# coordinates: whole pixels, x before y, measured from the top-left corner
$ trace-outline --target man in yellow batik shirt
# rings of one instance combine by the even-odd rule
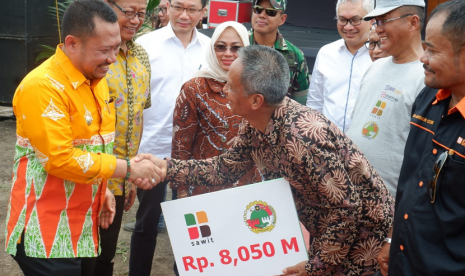
[[[150,65],[147,53],[140,45],[133,42],[133,38],[142,25],[146,17],[146,10],[147,4],[146,0],[115,0],[106,2],[111,6],[118,16],[118,22],[120,27],[121,47],[116,57],[116,62],[110,65],[106,78],[109,85],[111,105],[115,107],[116,125],[115,139],[113,153],[118,158],[131,158],[137,155],[142,134],[143,120],[143,110],[151,106],[150,87]],[[95,275],[104,276],[113,276],[113,259],[116,253],[117,243],[122,220],[123,210],[128,211],[131,207],[135,199],[136,189],[123,179],[109,179],[108,187],[115,197],[116,203],[116,210],[115,219],[108,229],[100,229],[101,243],[101,253],[98,257],[95,271]]]

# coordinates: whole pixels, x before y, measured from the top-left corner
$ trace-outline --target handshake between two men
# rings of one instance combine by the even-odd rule
[[[167,162],[154,156],[151,154],[142,153],[144,154],[138,154],[137,156],[130,160],[131,164],[131,171],[128,180],[133,184],[139,188],[146,190],[151,189],[161,182],[163,182],[166,176],[167,172]]]
[[[133,186],[125,199],[124,208],[127,212],[130,209],[135,200],[136,192],[135,187],[145,190],[151,189],[164,180],[166,176],[167,168],[167,162],[150,154],[140,154],[130,160],[117,159],[116,169],[111,178],[124,178],[134,185]],[[105,199],[102,211],[100,215],[100,226],[106,230],[113,221],[115,214],[115,209],[116,203],[115,198],[110,190],[107,187],[105,194]]]

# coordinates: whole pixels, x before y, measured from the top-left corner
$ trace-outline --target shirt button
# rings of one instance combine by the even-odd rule
[[[433,155],[434,153],[436,156],[437,152],[437,149],[433,149],[432,153],[433,151]]]
[[[420,187],[424,186],[423,185],[423,181],[420,181],[419,184]]]
[[[405,214],[404,217],[405,220],[409,219],[408,218],[408,214]]]
[[[226,142],[226,137],[222,137],[221,140],[222,142]]]
[[[229,124],[225,123],[223,126],[223,128],[228,129],[229,128]]]
[[[403,251],[404,249],[403,245],[400,245],[400,250]]]

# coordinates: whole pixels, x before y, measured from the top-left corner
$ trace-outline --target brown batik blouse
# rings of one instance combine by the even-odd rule
[[[266,128],[265,133],[261,133],[244,120],[240,128],[239,133],[232,146],[225,154],[214,158],[198,161],[193,160],[185,161],[169,159],[167,180],[175,182],[215,187],[233,183],[255,164],[267,180],[284,177],[290,182],[300,220],[310,232],[309,260],[306,266],[309,275],[369,275],[378,270],[377,255],[392,223],[394,201],[380,177],[361,152],[338,128],[320,113],[285,97],[275,111]]]
[[[199,160],[217,156],[227,151],[232,141],[237,134],[243,117],[233,114],[229,106],[229,102],[226,98],[223,89],[225,83],[209,78],[200,77],[189,80],[182,86],[180,94],[177,99],[173,116],[173,137],[171,157],[176,159],[185,160],[194,159]],[[171,182],[171,188],[178,189],[178,197],[183,197],[186,193],[190,196],[218,190],[227,187],[216,186],[184,185],[177,182]],[[235,186],[255,183],[263,181],[255,165],[233,186]]]

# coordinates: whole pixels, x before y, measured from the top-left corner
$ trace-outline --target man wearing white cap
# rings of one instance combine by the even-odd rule
[[[381,176],[391,193],[395,196],[400,171],[404,155],[404,149],[410,126],[409,122],[413,103],[418,94],[424,86],[424,77],[422,64],[420,58],[423,52],[421,40],[421,30],[423,25],[425,0],[378,0],[376,8],[363,19],[367,21],[375,19],[375,29],[379,37],[378,47],[392,56],[375,61],[368,69],[361,82],[360,91],[354,109],[351,126],[347,134],[362,151]]]

